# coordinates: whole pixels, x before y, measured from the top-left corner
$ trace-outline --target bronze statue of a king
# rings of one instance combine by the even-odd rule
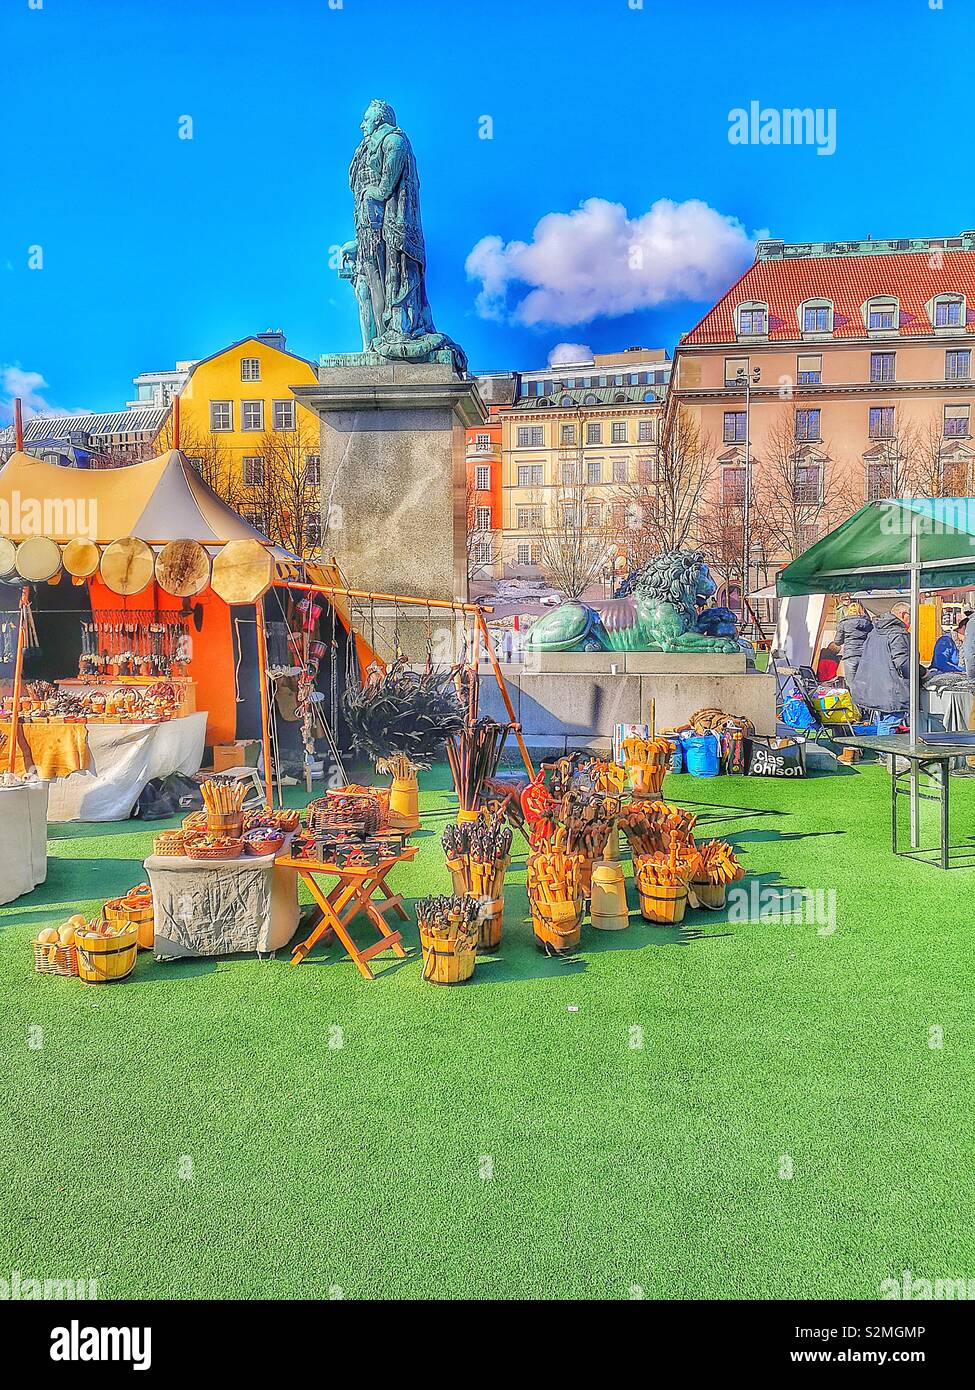
[[[364,353],[374,354],[384,360],[445,361],[452,359],[457,373],[466,374],[466,356],[458,345],[435,328],[425,286],[426,259],[420,212],[419,183],[414,154],[408,137],[396,124],[395,112],[387,102],[372,100],[361,122],[363,136],[350,165],[349,178],[354,200],[355,239],[343,245],[340,275],[352,282],[358,302]]]

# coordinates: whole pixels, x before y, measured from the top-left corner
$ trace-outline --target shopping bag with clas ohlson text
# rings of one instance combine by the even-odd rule
[[[767,738],[753,736],[748,739],[748,776],[784,777],[803,778],[806,774],[804,744],[796,740]]]

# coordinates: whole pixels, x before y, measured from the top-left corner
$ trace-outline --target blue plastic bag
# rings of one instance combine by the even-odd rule
[[[698,777],[709,777],[718,776],[720,769],[720,741],[715,734],[710,733],[703,735],[684,735],[681,740],[684,754],[685,769],[690,775]]]

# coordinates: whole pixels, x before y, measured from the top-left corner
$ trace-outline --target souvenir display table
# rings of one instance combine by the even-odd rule
[[[46,783],[38,781],[9,786],[0,786],[0,903],[7,903],[29,892],[47,878],[47,818],[48,788]]]
[[[369,963],[374,957],[388,950],[403,959],[407,954],[398,931],[392,931],[382,914],[391,909],[402,921],[408,920],[400,895],[394,895],[387,885],[387,876],[397,864],[412,860],[417,852],[416,847],[405,846],[399,854],[370,865],[341,865],[305,856],[283,859],[278,862],[295,869],[321,910],[322,916],[309,936],[295,947],[292,954],[292,966],[301,963],[316,943],[331,929],[336,935],[364,978],[372,980],[374,976]],[[362,950],[357,947],[347,929],[352,920],[361,910],[380,934],[379,940]],[[324,877],[338,880],[327,893],[318,880]]]
[[[119,676],[94,676],[60,679],[54,682],[59,692],[77,696],[98,694],[116,696],[131,691],[143,693],[162,683],[159,676]],[[196,712],[196,682],[188,677],[167,675],[164,682],[172,686],[176,697],[175,713],[181,717]]]
[[[197,956],[215,956],[254,952],[266,955],[288,944],[298,927],[297,873],[281,856],[287,853],[288,840],[278,855],[248,856],[230,860],[202,861],[183,856],[150,856],[143,862],[152,890],[155,928],[154,955],[159,962]]]
[[[128,819],[147,781],[177,772],[192,776],[201,767],[204,753],[207,713],[198,713],[157,723],[94,723],[62,726],[83,736],[87,757],[79,769],[57,777],[50,785],[49,819],[53,822],[76,821],[112,821]],[[22,725],[29,742],[35,729],[55,730],[57,725]]]

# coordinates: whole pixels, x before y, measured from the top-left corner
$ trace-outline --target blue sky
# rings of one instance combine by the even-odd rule
[[[568,340],[605,351],[634,344],[668,347],[697,321],[760,230],[792,241],[948,234],[975,226],[969,167],[967,64],[975,36],[973,0],[825,0],[774,9],[709,0],[551,0],[341,0],[200,0],[194,5],[98,0],[0,0],[5,189],[0,220],[0,412],[13,381],[28,381],[35,403],[68,409],[110,409],[125,403],[134,373],[206,354],[252,331],[283,326],[293,350],[312,356],[359,347],[352,291],[328,267],[328,247],[351,236],[351,205],[346,176],[363,108],[377,94],[392,103],[417,152],[429,265],[428,288],[437,326],[463,344],[475,369],[542,366],[554,345]],[[812,147],[729,144],[729,112],[755,100],[766,106],[835,109],[836,152],[825,157]],[[648,262],[621,288],[609,245],[647,235]],[[464,265],[477,244],[500,278],[486,302]],[[554,224],[528,254],[510,250],[511,241],[532,242],[537,222],[550,213],[570,214],[592,198],[588,213]],[[658,257],[654,236],[676,234],[677,244]],[[193,119],[193,140],[178,140],[179,119]],[[42,247],[43,269],[27,268],[31,246]],[[493,121],[493,139],[479,139],[484,115]]]

